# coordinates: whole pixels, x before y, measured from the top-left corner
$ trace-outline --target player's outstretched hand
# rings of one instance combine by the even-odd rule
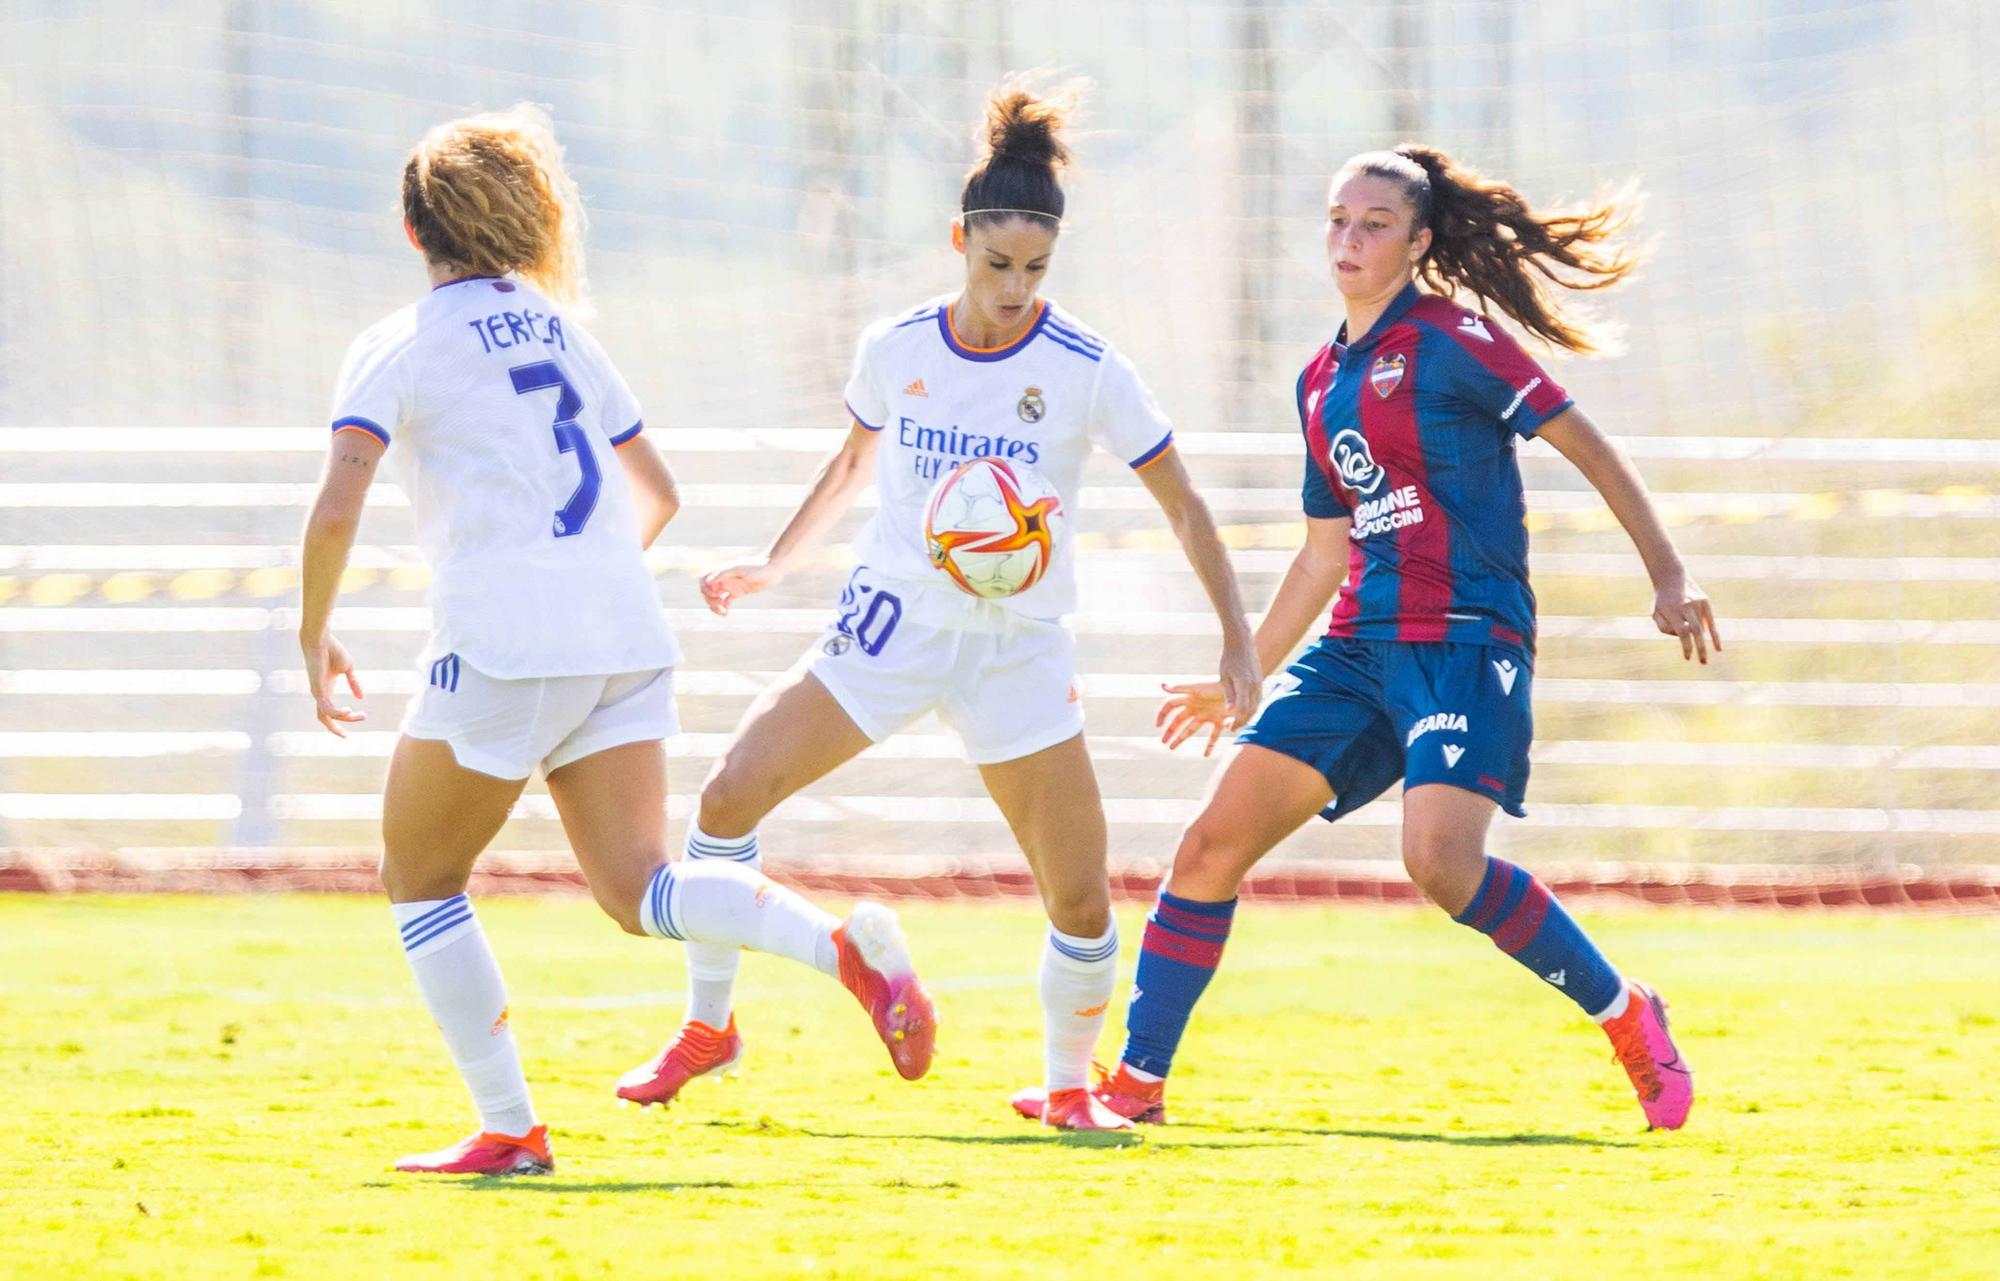
[[[766,590],[781,580],[784,574],[772,565],[767,558],[759,557],[731,564],[704,574],[699,581],[704,602],[712,612],[720,616],[726,616],[735,599]]]
[[[1231,709],[1224,682],[1218,681],[1161,685],[1169,696],[1162,704],[1156,716],[1156,726],[1163,728],[1161,741],[1171,749],[1176,749],[1189,738],[1206,727],[1209,736],[1203,754],[1211,754],[1223,730],[1231,724]]]
[[[1219,671],[1227,708],[1227,728],[1234,730],[1246,725],[1255,714],[1262,694],[1261,665],[1256,653],[1254,641],[1247,640],[1238,644],[1225,641]]]
[[[1698,657],[1702,664],[1708,663],[1710,650],[1721,651],[1722,643],[1710,599],[1693,580],[1684,578],[1658,588],[1652,617],[1661,634],[1679,637],[1685,660]]]
[[[331,733],[344,739],[347,735],[341,725],[366,721],[366,713],[338,705],[332,699],[331,691],[336,680],[344,677],[355,699],[364,698],[350,657],[340,643],[328,633],[316,643],[301,641],[311,694],[315,702],[317,719]]]

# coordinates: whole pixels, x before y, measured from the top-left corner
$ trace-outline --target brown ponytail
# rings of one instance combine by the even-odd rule
[[[1609,288],[1627,278],[1640,265],[1639,253],[1617,240],[1631,223],[1630,196],[1603,198],[1578,210],[1538,214],[1514,187],[1458,164],[1441,149],[1405,143],[1392,151],[1367,153],[1350,160],[1342,170],[1398,181],[1414,209],[1413,231],[1428,227],[1433,240],[1417,271],[1427,287],[1449,299],[1463,289],[1495,307],[1528,332],[1556,346],[1581,354],[1601,350],[1608,339],[1602,329],[1561,302],[1555,289],[1591,291]]]
[[[539,108],[523,103],[503,112],[483,113],[447,122],[429,130],[405,163],[402,187],[404,215],[427,258],[480,275],[520,274],[558,302],[580,303],[585,289],[582,242],[585,221],[578,189],[565,171],[550,119]]]
[[[1085,87],[1082,81],[1070,81],[1046,91],[1037,91],[1025,77],[1015,77],[997,86],[989,96],[980,130],[981,157],[967,175],[960,200],[967,227],[1013,215],[1039,215],[1059,223],[1065,210],[1065,197],[1058,178],[1072,159],[1062,133],[1075,112]]]

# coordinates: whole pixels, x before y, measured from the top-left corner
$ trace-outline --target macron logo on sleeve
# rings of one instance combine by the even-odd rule
[[[1491,344],[1494,340],[1492,334],[1486,327],[1481,317],[1469,314],[1461,318],[1458,328],[1460,332],[1477,338]]]

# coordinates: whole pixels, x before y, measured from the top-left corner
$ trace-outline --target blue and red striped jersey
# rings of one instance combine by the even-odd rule
[[[1496,323],[1410,284],[1360,340],[1347,344],[1345,328],[1314,356],[1297,381],[1296,395],[1307,451],[1302,503],[1309,518],[1351,517],[1349,572],[1331,614],[1328,636],[1391,640],[1499,643],[1533,654],[1536,604],[1529,582],[1524,492],[1514,446],[1573,403],[1563,389]]]

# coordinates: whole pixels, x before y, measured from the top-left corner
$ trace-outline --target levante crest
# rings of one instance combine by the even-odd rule
[[[1386,399],[1396,390],[1403,378],[1407,362],[1403,354],[1398,353],[1378,358],[1371,370],[1369,378],[1371,385],[1379,397]]]

